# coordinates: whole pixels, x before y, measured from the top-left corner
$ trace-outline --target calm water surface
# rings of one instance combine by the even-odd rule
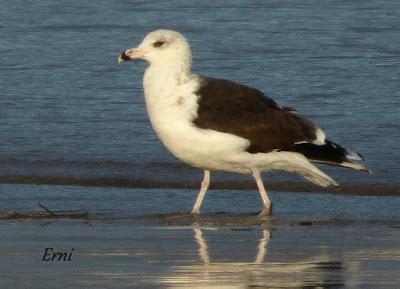
[[[339,182],[367,189],[373,186],[390,186],[391,195],[399,194],[400,136],[400,2],[396,0],[356,1],[206,1],[104,1],[47,1],[2,0],[0,14],[0,213],[3,218],[9,212],[25,213],[43,211],[40,204],[55,212],[62,210],[84,210],[96,218],[83,221],[23,221],[16,219],[1,221],[0,258],[0,288],[9,288],[192,288],[395,288],[399,283],[399,198],[395,196],[366,196],[292,193],[281,190],[271,192],[275,213],[271,222],[264,226],[246,226],[240,218],[228,224],[160,224],[157,220],[144,225],[137,220],[150,214],[188,211],[198,192],[186,184],[201,181],[201,172],[180,163],[161,144],[150,127],[143,98],[142,77],[146,64],[141,62],[117,65],[117,57],[120,51],[137,45],[148,32],[162,27],[181,31],[189,39],[193,52],[193,70],[200,74],[230,79],[258,88],[282,105],[294,107],[320,125],[331,139],[364,155],[373,175],[334,168],[322,168]],[[206,213],[222,211],[254,214],[261,204],[254,188],[243,190],[212,190],[207,197],[203,208]],[[52,266],[40,262],[42,250],[46,247],[75,248],[74,263]],[[303,183],[302,179],[292,174],[265,174],[266,184],[276,182]],[[227,182],[250,182],[247,177],[229,174],[216,174],[214,180]],[[71,183],[92,185],[88,187],[64,185]],[[215,220],[223,220],[222,215],[217,214]],[[149,189],[149,182],[158,185]],[[107,182],[113,186],[99,187]]]
[[[0,242],[0,252],[2,259],[0,263],[0,281],[3,288],[149,288],[286,288],[290,289],[305,288],[397,288],[400,281],[399,275],[400,265],[399,230],[391,225],[362,223],[330,224],[306,226],[295,224],[267,225],[260,228],[244,227],[192,226],[136,226],[131,223],[90,221],[86,223],[60,222],[53,223],[46,222],[11,224],[0,223],[2,234]],[[71,262],[54,264],[40,261],[45,247],[74,249]]]
[[[326,169],[338,182],[399,184],[400,92],[400,3],[396,1],[289,1],[247,2],[204,1],[195,4],[182,1],[40,1],[32,2],[3,0],[0,21],[0,51],[3,56],[0,61],[0,178],[4,180],[11,175],[44,177],[49,175],[61,177],[69,173],[77,177],[111,176],[142,177],[158,180],[164,176],[184,183],[190,175],[196,179],[199,175],[185,165],[177,175],[167,168],[179,163],[158,141],[149,124],[142,93],[142,77],[146,63],[127,63],[118,66],[115,59],[121,50],[137,45],[148,32],[161,27],[175,29],[185,34],[191,43],[194,57],[193,71],[209,76],[232,79],[258,88],[283,105],[293,106],[310,117],[324,129],[330,138],[363,154],[374,173],[371,177],[361,173],[337,169]],[[300,178],[285,175],[284,180],[304,181]],[[269,180],[280,179],[277,174],[268,176]],[[240,180],[239,176],[231,175],[228,180]]]

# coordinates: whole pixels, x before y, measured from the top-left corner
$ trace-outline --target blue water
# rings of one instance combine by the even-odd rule
[[[159,189],[155,188],[147,189],[139,188],[89,187],[45,185],[41,186],[5,184],[0,186],[3,192],[0,196],[1,212],[46,212],[39,205],[43,205],[52,212],[87,211],[93,219],[117,219],[130,218],[137,219],[154,214],[164,214],[189,211],[192,207],[197,194],[197,190],[181,189]],[[375,220],[395,222],[400,225],[400,199],[396,196],[374,196],[366,197],[349,195],[349,196],[313,193],[288,193],[279,191],[270,193],[270,198],[274,205],[274,214],[276,218],[308,219],[312,218],[329,219],[361,220],[368,221]],[[251,190],[244,191],[234,190],[212,190],[207,194],[202,207],[202,212],[206,214],[213,214],[217,212],[225,212],[241,214],[257,213],[263,208],[258,192]]]
[[[32,2],[3,0],[0,12],[0,88],[0,177],[13,175],[28,176],[65,175],[65,170],[77,177],[145,176],[155,180],[172,177],[182,182],[200,177],[199,173],[187,167],[182,169],[188,173],[178,175],[165,169],[159,170],[155,163],[170,167],[180,163],[160,143],[151,128],[146,113],[142,89],[142,77],[146,64],[141,62],[117,65],[117,54],[124,49],[136,46],[148,32],[160,28],[168,28],[180,31],[188,38],[192,47],[195,72],[215,77],[231,79],[258,88],[281,104],[294,107],[320,125],[331,139],[364,155],[373,175],[334,168],[323,168],[339,182],[377,184],[399,184],[400,153],[398,146],[400,139],[400,4],[397,0],[375,1],[262,1],[258,2],[238,1],[202,1],[198,3],[182,1],[38,1]],[[291,175],[284,175],[283,180],[304,181]],[[269,180],[279,179],[280,174],[268,175]],[[224,176],[231,180],[241,180],[237,175]]]
[[[0,0],[0,227],[0,288],[69,288],[192,288],[250,287],[309,288],[395,288],[399,281],[400,149],[400,0],[347,0],[193,1],[67,0],[51,1]],[[308,116],[324,129],[330,139],[364,155],[373,175],[337,168],[322,167],[332,178],[348,186],[338,194],[326,194],[307,188],[308,193],[293,193],[279,185],[269,194],[274,205],[274,216],[262,226],[255,228],[246,223],[262,206],[251,178],[232,174],[212,174],[212,184],[249,184],[244,188],[214,187],[205,197],[201,220],[209,218],[214,222],[179,225],[179,218],[169,224],[167,216],[191,210],[202,175],[199,170],[192,169],[176,160],[162,145],[150,127],[143,98],[142,76],[147,64],[142,62],[117,64],[118,54],[123,50],[138,45],[146,34],[158,28],[176,29],[187,37],[192,47],[194,71],[203,75],[234,80],[258,88],[284,106],[291,106]],[[50,246],[60,250],[75,248],[73,262],[66,264],[48,264],[41,261],[43,249]],[[36,221],[29,218],[32,212],[46,214],[40,204],[59,215],[63,211],[88,211],[89,217],[84,220],[61,220],[57,218]],[[264,174],[267,190],[278,183],[295,183],[294,191],[302,190],[304,179],[286,173]],[[229,222],[221,211],[235,213]]]

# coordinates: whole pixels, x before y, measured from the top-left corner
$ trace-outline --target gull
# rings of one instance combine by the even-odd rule
[[[173,155],[189,165],[204,170],[204,176],[200,190],[191,213],[195,215],[200,214],[200,208],[210,183],[210,171],[220,171],[250,175],[254,178],[263,203],[262,216],[272,214],[272,204],[262,181],[261,173],[265,171],[286,171],[299,174],[313,183],[323,187],[339,185],[312,163],[321,163],[370,172],[366,166],[358,162],[363,160],[361,155],[346,149],[327,139],[323,130],[306,117],[289,107],[282,107],[273,100],[257,89],[227,80],[208,77],[191,72],[192,55],[188,41],[180,32],[164,29],[150,32],[137,47],[125,50],[119,56],[118,63],[130,60],[143,60],[149,63],[143,78],[144,95],[150,122],[160,140]]]

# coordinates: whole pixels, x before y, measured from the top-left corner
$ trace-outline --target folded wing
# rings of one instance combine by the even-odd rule
[[[198,117],[193,121],[196,126],[205,129],[209,129],[232,134],[248,139],[251,143],[247,150],[251,153],[267,153],[273,151],[291,151],[300,153],[307,157],[310,161],[343,166],[360,170],[369,171],[366,167],[353,161],[362,160],[361,156],[347,150],[335,143],[325,139],[325,134],[309,119],[299,114],[292,108],[281,107],[270,98],[264,95],[261,91],[226,80],[209,78],[202,78],[202,82],[198,91],[199,99]]]

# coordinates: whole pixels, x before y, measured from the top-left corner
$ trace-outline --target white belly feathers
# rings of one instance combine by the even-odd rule
[[[197,117],[198,101],[199,96],[195,94],[198,83],[196,75],[192,75],[192,77],[182,84],[174,84],[169,81],[164,81],[164,86],[158,88],[148,84],[153,76],[147,70],[144,82],[146,102],[151,123],[158,136],[165,146],[177,157],[183,161],[193,166],[205,169],[221,170],[232,171],[232,159],[240,153],[244,153],[249,145],[249,141],[240,137],[229,134],[206,129],[202,129],[195,126],[192,121]],[[233,171],[243,171],[238,168]],[[156,77],[160,78],[160,74]]]

